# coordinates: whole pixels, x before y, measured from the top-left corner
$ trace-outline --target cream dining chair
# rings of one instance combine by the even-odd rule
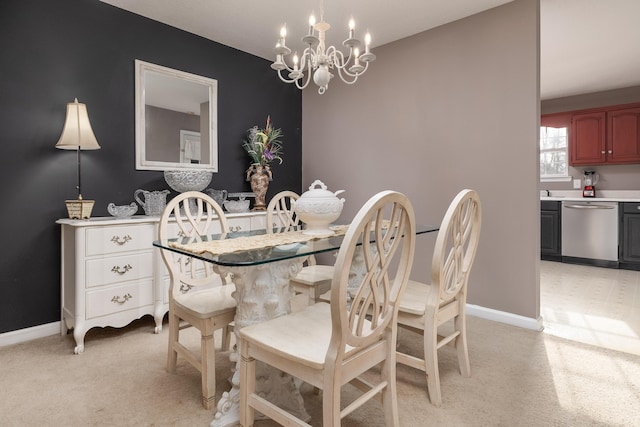
[[[236,308],[236,300],[231,296],[236,287],[232,284],[226,284],[226,278],[222,278],[214,271],[211,263],[163,250],[162,256],[170,275],[169,300],[169,334],[167,370],[175,374],[178,355],[183,358],[201,372],[202,404],[207,409],[211,409],[215,403],[215,358],[214,331],[222,328],[222,350],[229,349],[231,330],[230,324],[234,319]],[[191,191],[179,194],[167,204],[160,219],[159,232],[159,240],[166,240],[177,235],[183,238],[182,243],[200,242],[202,235],[224,233],[229,231],[227,220],[220,206],[209,196],[199,192]],[[190,326],[197,328],[201,333],[200,354],[191,350],[180,342],[180,330]]]
[[[256,361],[260,361],[292,375],[322,391],[323,426],[339,426],[343,418],[372,398],[382,398],[386,426],[399,426],[396,390],[396,363],[397,309],[399,298],[410,276],[415,244],[415,222],[413,208],[407,197],[399,192],[385,191],[375,195],[360,209],[347,231],[338,253],[330,293],[331,303],[320,302],[305,307],[300,311],[242,328],[239,332],[241,357],[240,374],[240,420],[242,426],[253,426],[255,410],[283,425],[292,426],[308,426],[308,424],[264,399],[256,389]],[[347,291],[350,269],[358,243],[371,238],[376,242],[362,247],[366,271],[351,295],[351,302],[347,304]],[[367,389],[347,406],[341,409],[342,386],[352,382],[359,390]],[[360,381],[360,375],[381,364],[381,368],[369,382]],[[376,380],[376,385],[368,385]]]
[[[397,362],[426,372],[427,385],[430,401],[435,406],[440,406],[442,401],[441,394],[437,352],[439,348],[453,341],[456,349],[460,372],[465,377],[470,377],[470,367],[467,344],[465,310],[469,275],[477,250],[481,225],[481,205],[477,192],[466,189],[459,192],[450,205],[443,218],[436,240],[432,261],[430,285],[410,280],[400,302],[398,318],[398,325],[423,335],[424,359],[398,352]],[[453,331],[445,336],[438,336],[439,326],[451,321]]]
[[[307,300],[307,304],[312,304],[318,301],[320,296],[330,290],[334,267],[332,266],[317,264],[314,256],[312,255],[307,258],[305,265],[298,274],[291,278],[289,282],[291,290],[296,293],[305,295]],[[292,208],[292,201],[298,200],[300,197],[297,193],[290,191],[283,191],[276,194],[271,200],[267,208],[267,215],[266,220],[268,233],[281,232],[288,231],[295,227],[300,225],[300,221]]]

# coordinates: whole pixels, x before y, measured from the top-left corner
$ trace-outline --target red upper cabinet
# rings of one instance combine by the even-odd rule
[[[640,104],[627,105],[572,113],[569,154],[571,166],[613,164],[629,164],[640,163]]]
[[[608,144],[609,148],[607,161],[610,163],[640,163],[640,107],[637,108],[622,109],[608,112],[607,129]]]
[[[570,128],[571,126],[572,112],[564,112],[562,113],[555,113],[542,115],[540,121],[540,126],[548,127],[561,128]]]
[[[590,165],[606,163],[606,112],[600,111],[573,115],[572,119],[570,135],[570,145],[569,149],[571,165]]]

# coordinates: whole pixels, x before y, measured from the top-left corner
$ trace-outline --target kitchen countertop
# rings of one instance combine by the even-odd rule
[[[630,190],[596,190],[596,198],[586,197],[582,197],[582,190],[550,190],[550,196],[541,196],[539,200],[546,201],[566,201],[617,202],[640,202],[640,191]]]

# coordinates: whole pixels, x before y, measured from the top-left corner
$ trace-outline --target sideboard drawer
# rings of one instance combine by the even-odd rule
[[[253,229],[252,224],[252,217],[227,217],[228,226],[230,231],[232,232],[249,231]],[[175,223],[168,223],[168,235],[172,237],[184,237],[180,230],[178,225]],[[216,234],[220,233],[221,229],[218,223],[214,223],[209,230],[209,234]],[[263,226],[257,228],[265,228]]]
[[[135,309],[153,304],[153,285],[152,280],[142,282],[87,292],[86,297],[86,318],[88,319],[107,315],[131,309]]]
[[[133,251],[150,248],[152,243],[156,238],[157,230],[153,225],[147,224],[141,225],[114,226],[97,228],[90,228],[86,230],[87,235],[86,240],[86,252],[87,256],[116,253],[127,251]]]
[[[227,217],[230,231],[232,232],[251,231],[252,227],[251,217],[239,217],[235,218],[231,217]]]
[[[255,216],[250,218],[251,224],[250,223],[251,229],[252,230],[256,230],[265,229],[267,228],[266,219],[266,215],[262,215],[258,216]],[[271,227],[272,227],[276,226],[272,224]]]
[[[168,223],[168,236],[171,238],[176,238],[185,237],[185,234],[181,231],[179,226],[175,223]],[[220,233],[220,226],[216,223],[211,226],[209,233],[214,234]],[[156,236],[154,236],[154,240],[157,239],[157,229],[156,231]]]
[[[151,278],[153,273],[153,254],[150,250],[149,252],[132,254],[122,256],[90,259],[86,261],[86,268],[85,285],[87,288],[146,278]]]

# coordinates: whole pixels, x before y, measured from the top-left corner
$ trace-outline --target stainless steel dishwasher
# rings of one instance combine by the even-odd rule
[[[618,202],[601,202],[595,201],[562,201],[562,233],[562,256],[595,260],[618,261]]]

